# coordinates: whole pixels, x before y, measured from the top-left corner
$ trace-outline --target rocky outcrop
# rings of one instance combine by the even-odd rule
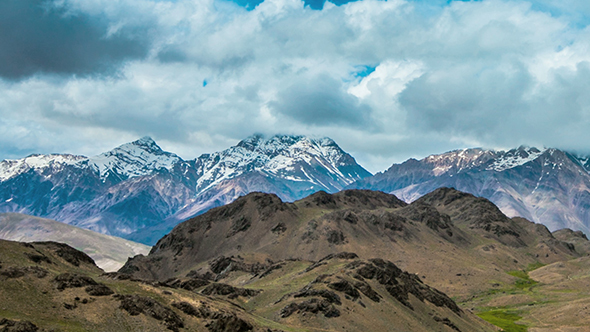
[[[427,300],[434,305],[447,308],[459,315],[462,311],[455,302],[443,293],[424,284],[416,275],[405,272],[400,269],[393,263],[379,259],[371,259],[370,263],[352,264],[348,266],[356,271],[356,277],[361,280],[368,279],[370,280],[375,279],[387,289],[388,293],[409,308],[413,308],[409,300],[409,294],[413,295],[419,300],[423,302]]]
[[[231,299],[237,298],[238,296],[247,297],[252,297],[257,295],[262,291],[258,290],[241,288],[235,287],[225,284],[215,283],[208,286],[201,291],[202,294],[209,295],[218,295],[227,296]]]
[[[151,298],[139,296],[140,295],[117,295],[116,298],[121,302],[120,309],[127,311],[130,315],[135,316],[140,314],[144,314],[157,320],[163,321],[168,329],[173,331],[178,332],[180,328],[184,327],[183,321],[174,311]]]

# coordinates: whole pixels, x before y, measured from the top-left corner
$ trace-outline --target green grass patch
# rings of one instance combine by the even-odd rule
[[[530,278],[527,272],[522,270],[518,270],[516,271],[512,271],[506,272],[510,275],[518,278],[515,283],[515,287],[522,290],[529,290],[538,283],[538,282]]]
[[[510,310],[495,309],[483,312],[477,314],[479,317],[492,324],[501,328],[506,332],[526,332],[528,329],[526,325],[516,324],[515,322],[522,318],[518,313],[518,311]]]
[[[532,263],[528,264],[527,268],[526,269],[527,272],[530,272],[537,269],[545,266],[547,264],[544,264],[540,262],[534,262],[536,263]]]

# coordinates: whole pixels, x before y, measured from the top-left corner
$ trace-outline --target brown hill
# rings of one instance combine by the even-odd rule
[[[392,261],[402,269],[418,274],[426,283],[452,296],[467,297],[476,292],[488,289],[499,282],[512,283],[516,279],[505,271],[524,269],[531,264],[550,263],[580,256],[573,246],[558,240],[543,226],[520,219],[510,219],[504,215],[489,201],[448,188],[441,188],[408,205],[393,196],[380,192],[360,190],[347,190],[332,195],[320,192],[293,203],[284,203],[275,195],[255,193],[242,197],[234,202],[182,223],[157,243],[147,257],[138,256],[128,261],[121,271],[142,278],[161,280],[185,275],[193,269],[201,273],[212,272],[209,262],[220,257],[240,257],[244,264],[262,264],[268,260],[302,259],[316,261],[328,255],[344,251],[357,253],[361,259],[381,258]]]
[[[267,262],[265,266],[249,266],[238,260],[218,260],[210,267],[219,274],[200,275],[197,271],[182,277],[159,282],[146,282],[118,274],[103,274],[88,256],[66,245],[52,242],[44,243],[22,243],[0,240],[0,330],[5,331],[205,331],[211,332],[352,331],[434,331],[439,332],[462,331],[492,331],[497,330],[469,312],[461,309],[446,295],[426,285],[416,276],[403,271],[390,262],[378,259],[362,260],[350,253],[331,255],[317,262],[297,260]],[[235,270],[223,266],[228,262],[239,265]]]

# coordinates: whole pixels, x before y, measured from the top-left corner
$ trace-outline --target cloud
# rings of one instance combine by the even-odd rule
[[[303,124],[318,126],[335,125],[346,127],[365,127],[370,126],[369,119],[371,115],[371,110],[368,106],[363,104],[356,98],[346,92],[342,85],[342,81],[324,74],[313,77],[298,79],[289,86],[285,87],[279,94],[277,99],[269,104],[277,116],[284,115]]]
[[[0,2],[0,76],[10,80],[21,79],[39,73],[87,75],[97,73],[101,74],[110,73],[126,60],[143,58],[147,53],[148,41],[131,35],[125,30],[108,35],[108,24],[103,17],[91,16],[84,13],[70,11],[65,4],[55,1],[29,0],[5,0]]]
[[[355,1],[338,6],[329,1],[318,11],[300,0],[267,0],[246,8],[227,0],[178,1],[122,0],[66,0],[50,2],[9,0],[1,2],[0,43],[15,47],[0,49],[0,105],[1,118],[0,129],[8,133],[0,137],[4,155],[13,157],[22,151],[96,154],[131,139],[149,134],[169,149],[189,158],[226,147],[255,132],[305,134],[331,137],[372,171],[380,171],[392,162],[451,149],[474,146],[509,148],[523,144],[582,149],[590,138],[589,79],[590,29],[583,24],[590,14],[582,1],[567,0],[572,7],[580,9],[581,15],[555,1],[486,0],[482,1]],[[15,35],[4,31],[18,27]]]

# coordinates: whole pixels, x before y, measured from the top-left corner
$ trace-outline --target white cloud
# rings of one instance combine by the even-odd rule
[[[488,147],[536,144],[583,149],[590,136],[587,130],[590,100],[585,96],[588,79],[589,31],[578,23],[584,20],[556,2],[499,1],[456,2],[425,14],[421,2],[391,1],[359,1],[340,6],[328,4],[320,12],[311,9],[298,0],[266,0],[250,12],[227,1],[65,0],[72,10],[107,18],[110,31],[145,32],[152,42],[147,58],[126,61],[116,75],[87,77],[38,75],[16,82],[0,81],[0,109],[4,134],[0,139],[5,149],[0,157],[15,157],[20,153],[62,151],[95,154],[136,137],[152,134],[163,146],[188,158],[221,149],[255,132],[329,135],[373,171],[378,171],[391,162],[478,143]],[[354,77],[357,66],[377,66],[374,72],[363,78]],[[585,10],[583,1],[571,4]]]

